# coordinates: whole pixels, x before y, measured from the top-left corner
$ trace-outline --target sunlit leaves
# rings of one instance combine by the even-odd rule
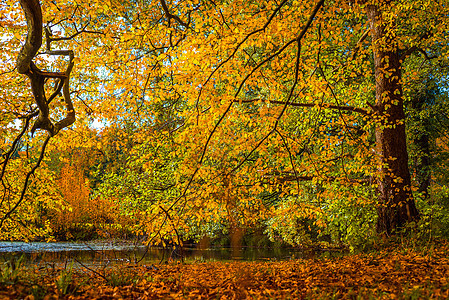
[[[177,235],[198,236],[207,231],[266,224],[273,238],[278,233],[293,244],[306,242],[310,224],[337,237],[333,229],[346,234],[347,241],[370,235],[374,220],[376,178],[383,178],[381,157],[377,154],[375,132],[404,124],[402,119],[390,124],[388,114],[376,110],[376,81],[396,76],[388,56],[383,57],[379,74],[375,74],[373,51],[397,49],[401,52],[402,87],[406,96],[419,79],[422,63],[435,55],[443,66],[447,55],[447,6],[433,1],[400,1],[395,5],[381,5],[386,30],[383,37],[373,43],[365,5],[341,1],[277,1],[220,1],[216,2],[180,1],[172,3],[157,1],[51,1],[43,1],[44,21],[55,38],[71,37],[61,40],[60,49],[74,49],[77,67],[71,75],[71,92],[79,122],[72,131],[61,133],[49,150],[86,148],[97,163],[96,182],[92,187],[93,199],[115,204],[131,221],[138,234],[150,234],[156,243]],[[1,96],[2,110],[1,124],[6,146],[16,130],[12,125],[14,119],[33,110],[30,93],[24,92],[26,82],[11,71],[25,28],[18,7],[4,5],[1,20],[3,53],[0,74],[6,92]],[[39,54],[37,63],[51,70],[59,70],[65,61]],[[387,108],[397,104],[402,91],[398,88],[381,96]],[[88,130],[89,123],[100,120],[105,126],[96,132]],[[56,119],[63,111],[59,98],[52,102]],[[357,236],[354,224],[370,224]],[[48,91],[55,87],[49,84]]]

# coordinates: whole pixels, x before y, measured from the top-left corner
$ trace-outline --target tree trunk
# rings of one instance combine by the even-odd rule
[[[376,120],[376,152],[380,160],[379,173],[377,178],[378,190],[378,212],[377,231],[389,235],[409,221],[417,220],[419,216],[411,191],[411,179],[408,164],[408,156],[406,144],[405,119],[401,81],[401,64],[394,32],[394,24],[383,21],[381,9],[376,5],[368,5],[366,9],[370,26],[374,56],[376,87],[376,102],[373,107]]]

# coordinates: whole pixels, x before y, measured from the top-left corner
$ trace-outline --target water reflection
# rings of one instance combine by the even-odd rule
[[[197,247],[193,245],[188,246],[182,249],[151,247],[147,249],[142,245],[137,245],[130,243],[119,243],[121,244],[107,242],[85,243],[31,243],[9,242],[0,242],[0,261],[3,262],[23,255],[27,264],[39,265],[46,264],[58,264],[73,260],[84,264],[105,266],[117,262],[135,262],[141,260],[145,263],[157,263],[172,260],[176,260],[183,257],[188,261],[247,260],[247,261],[264,260],[282,260],[294,257],[298,258],[302,257],[305,258],[310,255],[295,249],[273,248],[254,248],[250,247],[226,248],[206,248],[201,244]]]

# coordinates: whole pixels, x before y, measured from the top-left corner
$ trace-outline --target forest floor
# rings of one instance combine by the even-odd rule
[[[437,246],[429,246],[418,251],[399,247],[367,253],[346,255],[341,257],[306,259],[298,259],[275,262],[240,262],[171,263],[156,265],[119,265],[106,269],[69,268],[59,269],[54,267],[24,268],[3,267],[0,273],[0,299],[198,299],[433,299],[449,299],[449,244],[445,243]]]

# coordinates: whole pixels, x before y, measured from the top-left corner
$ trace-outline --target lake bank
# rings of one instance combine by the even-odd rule
[[[404,248],[392,248],[370,253],[330,258],[310,259],[296,259],[272,262],[247,262],[243,261],[223,262],[148,264],[137,265],[127,264],[118,265],[113,268],[96,270],[75,270],[68,267],[58,270],[49,268],[37,269],[15,278],[13,284],[3,284],[0,289],[0,298],[51,299],[138,299],[175,299],[179,298],[192,299],[246,299],[333,299],[337,298],[362,299],[447,299],[449,295],[449,248],[446,243],[418,251]]]

